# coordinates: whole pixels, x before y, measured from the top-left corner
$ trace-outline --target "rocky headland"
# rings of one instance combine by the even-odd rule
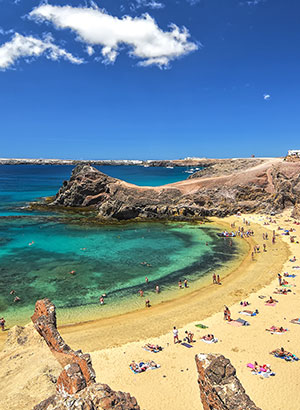
[[[89,165],[79,165],[73,171],[69,181],[65,181],[55,197],[50,200],[47,206],[65,209],[88,209],[96,211],[98,219],[106,221],[143,220],[193,220],[211,216],[222,217],[239,212],[262,212],[275,213],[292,206],[299,208],[298,201],[300,190],[300,162],[287,162],[281,159],[252,159],[220,160],[212,163],[203,170],[196,173],[184,181],[158,187],[140,187],[108,176]]]

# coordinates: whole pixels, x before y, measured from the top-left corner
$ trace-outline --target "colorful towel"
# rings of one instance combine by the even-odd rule
[[[275,303],[265,303],[265,306],[272,306],[272,307],[276,306],[277,302],[273,302]]]
[[[182,344],[181,342],[181,345],[188,348],[192,348],[193,346],[187,343],[183,342]]]
[[[202,340],[200,341],[202,341],[208,344],[216,343],[219,341],[217,340],[219,339],[215,338],[211,340],[200,339]]]
[[[201,324],[196,324],[195,326],[202,329],[207,329],[208,327],[208,326]]]

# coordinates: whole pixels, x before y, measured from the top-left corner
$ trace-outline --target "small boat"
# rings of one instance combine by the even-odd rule
[[[167,166],[166,168],[170,169],[174,169],[174,167],[172,166]]]
[[[224,232],[220,233],[217,233],[217,236],[225,238],[230,237],[230,238],[232,237],[236,237],[236,236],[233,232],[229,233],[231,232]]]

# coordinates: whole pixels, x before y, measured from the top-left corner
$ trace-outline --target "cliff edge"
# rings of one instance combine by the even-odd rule
[[[146,220],[188,220],[212,216],[222,217],[239,212],[279,212],[288,207],[297,205],[300,191],[300,163],[292,163],[286,162],[281,159],[259,160],[226,160],[226,165],[213,165],[206,170],[201,171],[190,178],[184,181],[158,187],[140,187],[108,176],[90,166],[84,165],[77,166],[73,171],[69,181],[65,181],[54,199],[50,202],[49,206],[93,209],[97,211],[99,219],[120,221],[133,219]]]

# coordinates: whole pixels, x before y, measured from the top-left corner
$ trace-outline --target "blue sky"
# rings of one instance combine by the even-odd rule
[[[188,156],[225,157],[248,156],[283,156],[288,149],[300,149],[300,2],[296,0],[171,0],[118,0],[86,2],[82,0],[37,2],[29,0],[0,0],[0,118],[1,146],[0,157],[25,157],[101,159],[123,158],[127,159],[182,158]]]

